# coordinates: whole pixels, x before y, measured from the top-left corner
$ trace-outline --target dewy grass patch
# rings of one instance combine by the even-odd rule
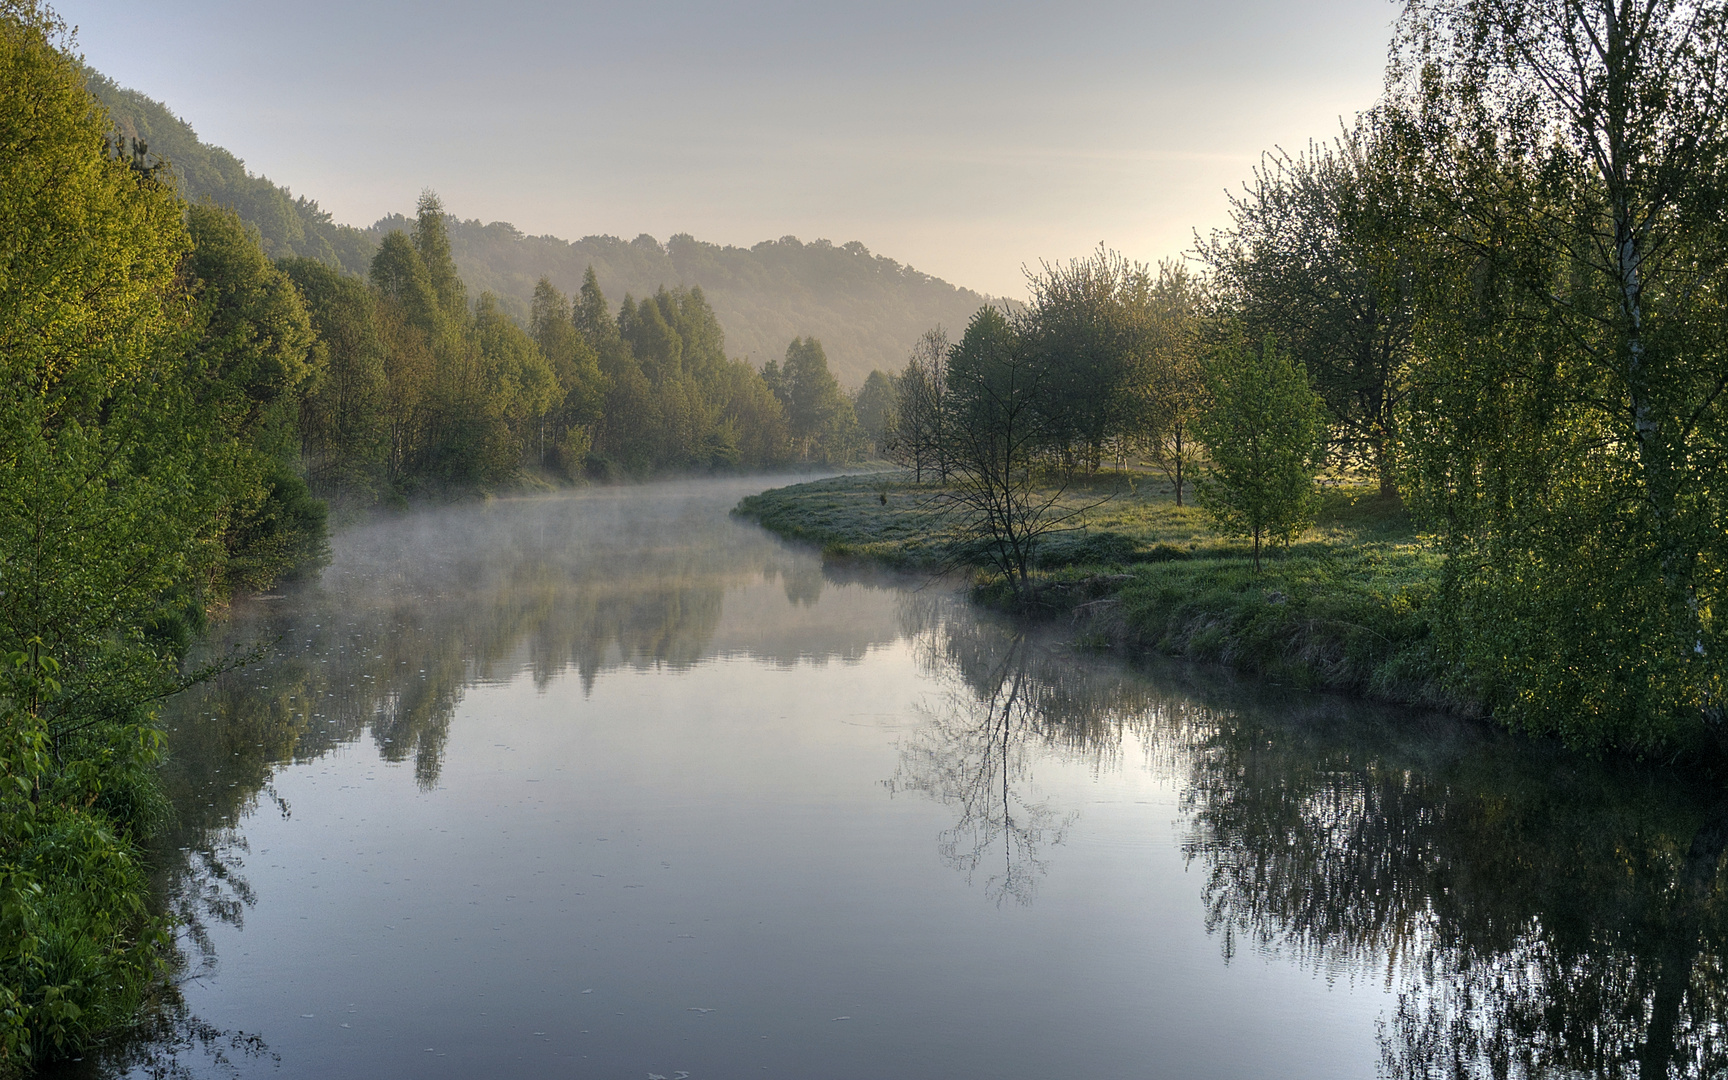
[[[1145,475],[1105,472],[1072,487],[1067,497],[1077,505],[1095,504],[1076,527],[1048,538],[1039,549],[1031,614],[1071,621],[1076,641],[1094,647],[1141,649],[1223,665],[1291,685],[1348,692],[1371,698],[1477,711],[1477,704],[1449,675],[1432,650],[1429,616],[1441,559],[1425,547],[1398,502],[1381,498],[1373,486],[1342,482],[1325,485],[1315,524],[1254,570],[1248,543],[1222,539],[1209,529],[1202,510],[1176,504],[1167,486]],[[969,569],[977,572],[975,594],[983,602],[1006,607],[1019,603],[1011,591],[968,564],[957,534],[938,510],[939,484],[915,484],[897,474],[867,474],[833,478],[771,491],[744,499],[736,511],[783,537],[816,545],[830,556],[872,559],[899,567]]]

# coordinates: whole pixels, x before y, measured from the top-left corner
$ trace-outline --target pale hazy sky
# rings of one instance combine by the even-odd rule
[[[1244,180],[1264,149],[1336,135],[1339,120],[1375,102],[1396,7],[1390,0],[1039,3],[878,0],[874,3],[706,2],[551,3],[544,0],[59,0],[88,62],[117,81],[165,102],[210,141],[352,224],[367,225],[389,211],[409,211],[422,187],[437,189],[451,213],[564,237],[690,233],[703,240],[744,245],[785,235],[852,241],[955,283],[1001,295],[1023,295],[1022,265],[1083,255],[1101,242],[1147,262],[1188,250],[1193,233],[1224,221],[1226,189]]]

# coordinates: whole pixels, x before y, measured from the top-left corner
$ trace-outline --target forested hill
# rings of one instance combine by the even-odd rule
[[[590,265],[608,297],[649,296],[661,287],[701,287],[725,332],[727,352],[760,363],[781,357],[793,337],[815,337],[823,343],[833,371],[843,384],[857,387],[874,367],[897,372],[921,334],[939,324],[957,332],[988,298],[869,252],[863,245],[786,237],[745,248],[714,245],[680,233],[664,244],[646,235],[631,240],[595,235],[572,242],[549,236],[526,236],[509,223],[451,219],[449,228],[455,262],[471,296],[490,291],[499,297],[503,309],[525,324],[536,281],[545,275],[563,292],[575,293]],[[249,172],[235,155],[205,143],[164,105],[89,71],[90,90],[107,106],[122,135],[140,139],[170,164],[186,197],[229,206],[258,230],[271,256],[306,255],[363,276],[384,234],[409,225],[403,214],[389,215],[365,230],[337,223],[314,202]]]
[[[242,161],[224,149],[201,142],[193,129],[162,104],[132,90],[121,88],[101,74],[85,68],[89,91],[106,106],[121,136],[146,143],[151,155],[165,160],[176,177],[180,191],[193,202],[207,197],[236,211],[242,219],[259,230],[266,253],[275,258],[305,255],[358,275],[365,275],[379,238],[370,231],[338,224],[312,200],[291,195],[290,191],[248,171]]]
[[[488,290],[508,299],[511,312],[523,319],[537,279],[544,275],[565,292],[575,292],[590,264],[607,296],[651,296],[659,286],[700,286],[723,327],[728,354],[750,357],[756,364],[782,356],[793,337],[810,336],[822,341],[835,375],[845,384],[857,388],[873,368],[898,371],[922,333],[939,324],[957,333],[988,298],[869,252],[861,243],[800,242],[795,236],[759,243],[748,249],[702,242],[682,233],[663,244],[646,234],[629,241],[609,236],[590,236],[571,243],[551,236],[527,237],[506,223],[451,222],[451,241],[458,268],[472,291]],[[378,223],[380,229],[406,227],[405,218],[395,217]]]

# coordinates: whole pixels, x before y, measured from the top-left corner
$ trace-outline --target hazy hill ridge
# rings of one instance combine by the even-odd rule
[[[781,356],[794,336],[820,338],[836,377],[855,388],[873,368],[899,370],[920,334],[938,324],[957,332],[988,298],[869,252],[861,243],[802,242],[790,236],[744,248],[711,244],[680,233],[664,244],[645,234],[629,241],[610,236],[590,236],[573,242],[550,236],[526,236],[508,223],[451,219],[450,230],[454,258],[471,296],[493,291],[512,315],[525,322],[535,282],[544,275],[567,294],[575,292],[590,264],[608,298],[616,305],[628,293],[640,298],[662,287],[700,286],[725,330],[727,353],[761,362]],[[336,223],[316,202],[249,172],[235,155],[199,140],[192,128],[162,104],[91,71],[89,88],[107,107],[121,134],[142,140],[169,163],[186,198],[230,206],[259,231],[269,255],[307,255],[363,276],[380,240],[389,231],[408,226],[404,215],[388,215],[366,229]]]

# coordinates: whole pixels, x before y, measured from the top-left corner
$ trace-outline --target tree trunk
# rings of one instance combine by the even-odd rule
[[[1175,430],[1174,442],[1175,476],[1175,498],[1177,507],[1183,507],[1183,463],[1183,441],[1181,428],[1179,424]]]
[[[1728,807],[1718,807],[1695,834],[1683,865],[1675,899],[1678,907],[1660,963],[1644,1043],[1639,1052],[1640,1077],[1666,1077],[1675,1055],[1675,1032],[1680,1020],[1680,1008],[1686,994],[1699,949],[1699,938],[1704,909],[1714,891],[1719,867],[1728,843]]]

